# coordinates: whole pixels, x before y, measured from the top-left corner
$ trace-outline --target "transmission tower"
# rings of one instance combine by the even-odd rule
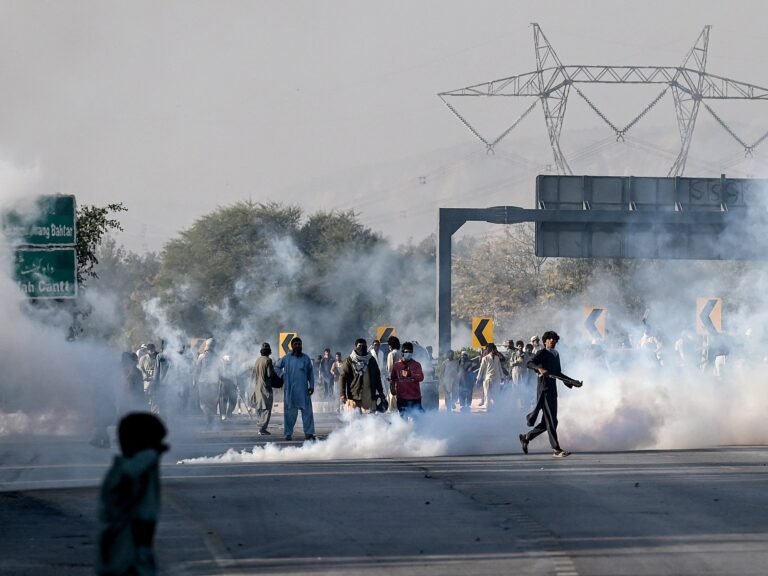
[[[768,89],[708,73],[706,69],[709,38],[711,26],[705,26],[679,67],[648,66],[563,65],[538,23],[532,23],[537,70],[441,93],[439,97],[451,111],[491,152],[540,102],[543,111],[556,168],[560,174],[571,175],[572,171],[560,146],[560,137],[569,97],[573,92],[584,101],[595,114],[614,131],[619,142],[670,91],[673,96],[681,144],[675,160],[669,170],[668,176],[680,176],[684,174],[687,157],[701,105],[728,134],[740,144],[748,157],[768,136],[768,131],[750,145],[707,104],[707,100],[768,100]],[[532,102],[513,123],[494,139],[485,138],[451,103],[458,97],[511,97],[532,97]],[[616,126],[579,88],[579,84],[605,84],[660,85],[663,89],[625,126]]]

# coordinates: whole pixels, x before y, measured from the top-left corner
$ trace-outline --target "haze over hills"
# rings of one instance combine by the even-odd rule
[[[485,207],[508,204],[532,209],[535,197],[535,179],[538,174],[556,173],[546,134],[540,137],[525,135],[521,138],[511,135],[491,153],[487,153],[484,145],[476,140],[396,162],[360,167],[353,172],[295,187],[281,195],[280,201],[291,202],[311,191],[312,203],[303,205],[309,210],[324,209],[353,209],[359,213],[361,222],[386,236],[395,244],[420,241],[436,231],[437,207]],[[607,127],[564,132],[561,142],[574,174],[630,176],[666,176],[678,152],[679,138],[674,126],[638,127],[627,135],[624,142],[619,142]],[[702,115],[699,119],[687,162],[686,176],[717,177],[723,172],[732,177],[768,177],[768,149],[757,148],[751,158],[745,157],[744,151],[721,127]],[[493,225],[471,223],[462,228],[460,234],[482,233]],[[760,128],[739,123],[734,125],[743,133],[754,132]]]

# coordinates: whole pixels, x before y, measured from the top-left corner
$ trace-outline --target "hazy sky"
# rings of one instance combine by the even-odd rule
[[[507,152],[490,159],[468,131],[445,108],[435,93],[535,69],[530,22],[539,22],[564,63],[678,65],[705,24],[713,24],[708,71],[768,87],[765,59],[765,2],[682,2],[350,1],[150,1],[0,0],[0,156],[21,167],[39,166],[43,191],[76,194],[80,203],[124,202],[130,211],[122,217],[126,231],[119,239],[133,250],[157,250],[178,231],[217,206],[245,199],[299,203],[308,210],[354,208],[362,221],[396,241],[419,240],[433,231],[437,205],[531,204],[535,173],[551,162],[540,108],[534,111],[511,137]],[[567,155],[612,135],[586,107],[573,104],[563,133]],[[657,143],[674,150],[677,131],[670,96],[649,124],[666,128]],[[768,129],[768,103],[734,111],[757,136]],[[637,111],[615,107],[619,97],[594,95],[622,118],[630,119]],[[640,109],[655,93],[633,93]],[[740,153],[731,140],[720,156]],[[623,165],[618,174],[634,170]]]

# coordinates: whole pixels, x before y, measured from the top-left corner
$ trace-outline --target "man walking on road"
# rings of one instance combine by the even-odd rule
[[[307,440],[316,440],[311,397],[315,387],[313,366],[310,357],[302,353],[302,342],[299,337],[295,337],[290,341],[291,354],[282,357],[275,366],[276,371],[283,376],[284,390],[284,431],[286,440],[292,440],[293,431],[299,411],[301,410],[304,435]]]
[[[528,454],[528,445],[534,438],[546,431],[552,448],[554,457],[565,457],[571,454],[560,447],[557,433],[557,385],[556,376],[562,376],[573,382],[577,382],[562,374],[559,355],[555,349],[559,337],[555,331],[548,331],[543,334],[544,348],[535,354],[533,358],[528,362],[527,367],[539,373],[537,388],[537,401],[533,411],[527,415],[527,424],[533,427],[540,411],[542,412],[542,421],[525,434],[520,434],[519,439],[524,453]],[[576,384],[565,382],[568,387],[581,387],[581,382]]]
[[[273,385],[275,375],[273,363],[270,357],[271,353],[271,348],[268,342],[264,342],[261,347],[259,360],[258,358],[251,372],[252,388],[252,404],[256,411],[257,417],[257,423],[259,427],[258,435],[271,435],[267,428],[270,421],[273,404]]]

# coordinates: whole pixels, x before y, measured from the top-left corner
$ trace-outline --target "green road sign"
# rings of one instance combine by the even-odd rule
[[[25,215],[13,210],[3,216],[3,227],[7,236],[12,240],[21,244],[38,246],[53,245],[74,245],[76,241],[76,206],[75,197],[70,195],[40,196],[36,202],[36,209],[33,214]]]
[[[74,247],[48,250],[31,250],[20,249],[15,252],[15,280],[22,291],[30,298],[51,298],[60,299],[77,297],[76,266],[76,253]]]

